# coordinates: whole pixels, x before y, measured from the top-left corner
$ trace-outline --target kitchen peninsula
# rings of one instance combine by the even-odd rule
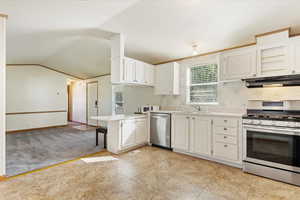
[[[98,121],[107,123],[108,134],[107,135],[107,151],[117,154],[137,147],[144,145],[148,143],[148,119],[147,115],[139,114],[133,114],[131,115],[121,115],[99,116],[95,116],[90,118]]]

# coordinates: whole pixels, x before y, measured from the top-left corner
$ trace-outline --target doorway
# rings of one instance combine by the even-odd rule
[[[88,82],[87,85],[87,120],[86,120],[88,125],[94,126],[98,126],[98,121],[96,120],[91,119],[92,116],[99,116],[99,109],[98,104],[99,106],[98,99],[98,81],[93,81],[95,82]]]
[[[68,114],[67,118],[68,122],[71,122],[72,120],[72,83],[71,83],[67,85],[68,103],[68,112],[67,116]]]

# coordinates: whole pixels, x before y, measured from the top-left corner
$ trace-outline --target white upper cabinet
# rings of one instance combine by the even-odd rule
[[[180,93],[179,86],[180,82],[179,77],[179,64],[175,62],[171,63],[169,63],[155,66],[155,94],[158,95],[179,95]]]
[[[154,78],[153,69],[153,65],[148,64],[134,59],[130,58],[124,56],[121,63],[117,59],[115,64],[113,59],[112,61],[112,83],[121,84],[133,84],[137,85],[154,86],[153,80]],[[113,66],[113,65],[119,65],[114,67]],[[118,76],[115,75],[117,74]]]
[[[259,77],[284,75],[291,74],[290,52],[289,47],[289,31],[287,30],[278,33],[267,35],[257,37],[257,65],[258,73]]]
[[[124,74],[123,75],[123,80],[121,81],[128,83],[132,83],[137,81],[136,78],[136,62],[133,60],[128,58],[124,58],[123,61],[123,70]]]
[[[291,60],[291,68],[292,66],[291,73],[294,74],[300,74],[300,36],[298,36],[290,39],[290,44]]]
[[[124,40],[123,36],[120,34],[111,38],[111,82],[114,84],[130,84],[150,86],[154,86],[153,79],[154,79],[153,75],[153,71],[151,74],[151,71],[153,68],[153,66],[149,64],[130,58],[124,56]],[[148,70],[148,66],[152,67],[151,69]]]
[[[145,83],[149,85],[154,86],[154,66],[150,64],[145,64],[145,71],[144,69],[145,75]]]
[[[221,79],[222,81],[233,80],[237,80],[245,78],[255,77],[257,76],[256,67],[256,46],[254,45],[255,46],[246,47],[224,52],[220,57],[220,65],[221,63],[220,71]]]

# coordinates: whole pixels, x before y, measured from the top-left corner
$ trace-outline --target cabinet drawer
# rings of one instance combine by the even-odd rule
[[[224,118],[216,118],[215,120],[214,118],[214,124],[217,126],[234,127],[237,127],[238,125],[238,119]]]
[[[219,142],[215,142],[214,145],[214,154],[217,158],[218,157],[230,160],[237,161],[238,159],[238,150],[237,145],[223,143]]]
[[[236,136],[237,134],[237,128],[235,127],[217,126],[214,126],[214,133],[217,134],[224,134]]]
[[[233,136],[224,135],[220,134],[215,134],[214,137],[215,137],[215,141],[217,142],[228,143],[233,144],[237,144],[237,138]]]

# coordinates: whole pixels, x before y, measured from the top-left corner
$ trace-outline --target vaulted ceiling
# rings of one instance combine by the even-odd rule
[[[215,50],[252,42],[255,34],[266,32],[290,26],[293,32],[300,32],[300,2],[296,0],[185,0],[42,0],[0,0],[0,11],[9,15],[7,38],[7,63],[12,64],[41,64],[84,78],[110,73],[110,50],[108,38],[115,33],[124,33],[126,40],[126,55],[151,63],[155,63],[167,60],[192,55],[192,45],[197,44],[199,53]]]

